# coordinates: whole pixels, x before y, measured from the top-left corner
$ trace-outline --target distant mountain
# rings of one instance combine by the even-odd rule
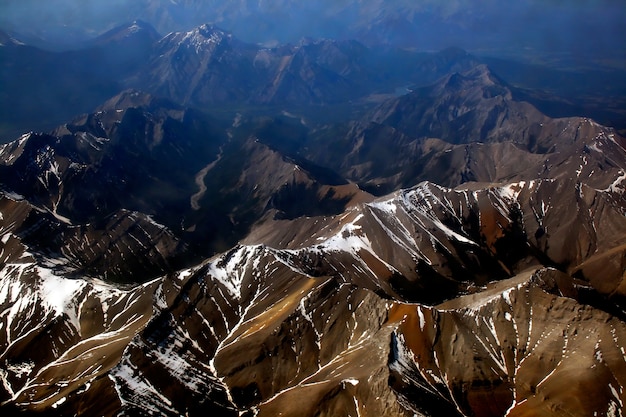
[[[116,29],[101,37],[82,49],[63,52],[52,52],[26,45],[0,46],[0,112],[1,116],[0,131],[4,139],[17,136],[28,130],[50,130],[59,124],[80,114],[93,111],[100,103],[124,90],[123,80],[145,63],[151,53],[151,44],[158,37],[152,28],[140,23],[134,23]]]
[[[0,108],[4,109],[0,129],[4,136],[17,135],[28,129],[42,130],[50,129],[75,115],[93,111],[98,104],[128,88],[138,88],[183,104],[205,107],[227,105],[232,108],[243,105],[301,106],[343,102],[381,91],[388,92],[408,83],[427,83],[443,75],[448,68],[437,64],[431,67],[428,63],[439,59],[426,54],[415,54],[394,50],[371,50],[356,42],[310,41],[268,49],[241,42],[228,33],[207,24],[188,32],[172,33],[161,39],[149,25],[140,21],[113,29],[80,49],[63,53],[51,52],[12,42],[0,47],[2,60]],[[455,64],[459,66],[471,64],[471,58],[467,57]]]
[[[7,47],[22,45],[23,43],[13,37],[9,34],[3,31],[0,31],[0,46],[5,47],[9,46]]]
[[[148,50],[154,42],[158,41],[161,37],[157,31],[149,24],[140,20],[136,20],[129,25],[124,24],[110,30],[90,41],[89,44],[95,46],[115,46],[133,49],[133,45],[129,45],[129,39],[136,43],[138,47],[142,47]]]
[[[386,47],[367,47],[359,42],[324,39],[304,39],[297,43],[268,48],[240,41],[230,33],[208,23],[189,31],[171,33],[162,38],[146,23],[137,21],[115,28],[75,50],[67,52],[51,52],[13,42],[0,47],[2,60],[0,104],[4,118],[0,118],[0,133],[6,141],[30,129],[48,130],[78,114],[90,112],[100,103],[128,88],[134,88],[167,98],[184,105],[230,111],[232,115],[242,110],[274,115],[283,111],[287,105],[291,110],[304,107],[318,106],[311,116],[359,111],[392,95],[405,94],[408,88],[423,87],[450,73],[468,70],[483,61],[458,48],[449,48],[437,53],[421,53]],[[582,73],[573,78],[566,73],[535,66],[529,69],[530,76],[520,78],[514,62],[496,61],[504,80],[510,76],[519,83],[511,88],[512,94],[533,103],[552,116],[589,115],[611,122],[620,129],[624,127],[619,91],[609,94],[599,80],[564,97],[561,92],[541,92],[534,89],[545,86],[542,77],[569,79],[569,85],[580,85],[577,77],[620,79],[620,71]],[[332,110],[319,106],[338,106]]]
[[[163,96],[170,97],[179,102],[205,107],[219,103],[243,103],[270,105],[313,105],[339,103],[357,99],[379,91],[388,92],[408,83],[428,83],[445,74],[453,66],[466,69],[477,61],[463,51],[446,51],[434,55],[405,53],[399,50],[371,49],[355,41],[315,40],[304,40],[296,44],[267,48],[241,42],[229,33],[210,25],[203,25],[191,31],[171,33],[157,43],[152,59],[143,71],[139,72],[128,84]]]
[[[294,42],[305,36],[348,39],[356,39],[369,45],[391,44],[433,51],[454,45],[470,49],[500,49],[505,50],[529,48],[554,53],[564,53],[613,56],[616,50],[624,51],[624,31],[621,24],[626,15],[623,5],[610,0],[595,2],[577,2],[568,6],[558,2],[542,2],[535,0],[517,1],[506,5],[490,0],[479,2],[463,0],[453,2],[393,0],[364,2],[353,0],[305,2],[289,0],[272,1],[248,0],[229,1],[219,0],[204,1],[194,0],[117,0],[113,3],[95,1],[85,4],[62,0],[49,5],[33,0],[6,0],[0,26],[9,31],[26,31],[30,35],[58,43],[103,32],[125,22],[140,19],[147,21],[161,32],[186,31],[205,23],[212,23],[231,31],[238,37],[249,42]],[[534,27],[532,31],[524,30],[530,26]]]

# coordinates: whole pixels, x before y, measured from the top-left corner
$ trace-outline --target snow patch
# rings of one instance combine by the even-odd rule
[[[508,202],[517,202],[519,195],[526,185],[526,181],[519,181],[521,182],[509,184],[496,190],[497,194],[498,194],[504,199]]]
[[[22,378],[24,376],[29,376],[36,365],[31,361],[25,361],[27,362],[22,362],[14,364],[10,363],[6,363],[6,369],[12,373],[18,378]]]
[[[356,223],[363,218],[363,214],[359,213],[352,221],[344,225],[338,233],[327,240],[320,247],[332,252],[339,252],[341,251],[350,253],[357,255],[360,249],[365,249],[371,253],[373,253],[371,242],[366,235],[363,234],[361,226]]]
[[[395,198],[391,198],[393,199],[383,200],[385,201],[373,202],[366,205],[373,208],[375,208],[386,213],[392,214],[395,215],[397,210],[397,205],[395,202]]]
[[[61,405],[66,402],[67,398],[66,397],[62,397],[62,398],[55,402],[52,406],[53,409],[55,409],[59,407]]]
[[[251,247],[245,246],[241,246],[234,250],[217,258],[209,264],[208,271],[210,275],[221,283],[234,298],[239,299],[241,296],[242,282],[247,269],[247,265],[259,255],[257,246]]]
[[[52,271],[40,267],[36,267],[38,273],[41,279],[40,286],[40,294],[45,304],[58,316],[65,314],[69,317],[76,329],[79,329],[79,322],[76,309],[78,296],[85,287],[87,282],[80,280],[76,280],[59,277],[53,274]]]
[[[146,411],[152,414],[163,414],[163,410],[171,413],[175,413],[170,400],[162,394],[142,376],[138,369],[134,365],[129,358],[124,357],[119,365],[110,372],[108,376],[113,382],[119,398],[123,406],[130,405]],[[129,389],[132,393],[130,398],[124,393]],[[158,401],[158,405],[153,403]]]
[[[24,196],[17,193],[8,191],[4,191],[2,194],[6,197],[16,202],[25,200],[25,198]]]
[[[347,379],[345,379],[341,381],[341,382],[350,384],[354,386],[358,385],[359,384],[359,380],[351,378]]]
[[[422,308],[418,306],[417,309],[417,311],[419,319],[420,328],[423,332],[425,325],[425,317],[422,311]]]
[[[620,176],[608,187],[605,189],[600,191],[618,193],[624,193],[626,190],[626,184],[624,183],[626,180],[626,173],[622,172]]]

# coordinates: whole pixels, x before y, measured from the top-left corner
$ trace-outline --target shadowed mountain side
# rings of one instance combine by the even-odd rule
[[[82,225],[72,225],[66,219],[28,203],[20,196],[10,195],[0,197],[0,212],[5,213],[0,221],[0,231],[8,236],[13,235],[30,248],[37,250],[29,255],[42,265],[53,270],[57,273],[72,277],[92,276],[114,282],[136,282],[177,270],[190,261],[187,244],[178,239],[164,226],[155,222],[152,218],[140,213],[121,210],[96,222]],[[15,255],[9,238],[3,263],[7,262]]]
[[[52,52],[21,44],[0,46],[0,115],[0,133],[3,139],[9,139],[29,130],[47,130],[82,113],[90,112],[106,99],[125,89],[123,80],[143,66],[152,52],[152,44],[161,37],[151,27],[138,22],[115,29],[95,40],[87,48],[62,52]]]
[[[246,131],[238,132],[236,122],[227,124],[211,118],[201,112],[135,91],[128,91],[110,100],[95,113],[83,116],[58,128],[51,134],[27,134],[15,141],[0,147],[0,172],[4,191],[18,194],[35,207],[56,217],[57,224],[31,230],[29,244],[46,253],[61,253],[66,242],[49,238],[44,231],[57,227],[86,232],[90,228],[112,231],[121,213],[144,213],[162,225],[179,245],[174,252],[183,259],[199,259],[227,249],[248,233],[251,226],[269,211],[281,218],[340,213],[348,204],[369,199],[369,195],[335,174],[307,161],[298,162],[258,141]],[[77,264],[85,266],[90,275],[113,274],[108,264],[76,259]],[[125,277],[115,277],[128,281],[154,278],[128,263]]]

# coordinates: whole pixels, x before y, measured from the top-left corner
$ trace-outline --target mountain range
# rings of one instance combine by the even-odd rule
[[[0,25],[7,30],[23,34],[30,43],[66,45],[78,43],[123,23],[137,19],[146,20],[162,33],[181,31],[209,22],[229,30],[248,42],[271,43],[294,42],[305,36],[341,39],[356,39],[369,45],[393,44],[428,50],[433,50],[456,46],[474,50],[487,48],[502,51],[526,48],[553,54],[568,51],[574,56],[612,56],[618,48],[623,51],[625,34],[622,23],[626,17],[626,12],[620,3],[613,0],[564,2],[556,1],[519,0],[505,4],[492,0],[475,1],[463,0],[441,2],[432,0],[376,0],[365,3],[357,0],[320,0],[314,3],[289,0],[272,1],[250,0],[225,1],[221,0],[123,0],[80,2],[72,0],[57,0],[53,3],[43,4],[35,0],[5,0]]]
[[[559,104],[555,98],[532,101],[546,92],[513,85],[485,61],[457,48],[429,54],[322,38],[269,47],[244,42],[211,24],[161,37],[147,24],[137,22],[107,32],[83,49],[59,54],[22,44],[10,35],[2,36],[4,103],[26,122],[36,124],[33,109],[46,109],[51,121],[93,106],[44,132],[30,131],[0,146],[0,405],[5,413],[44,415],[436,416],[623,415],[626,398],[626,139],[615,126],[605,126],[587,116],[554,117],[541,109]],[[59,108],[18,93],[25,90],[51,98],[76,94],[77,100]]]

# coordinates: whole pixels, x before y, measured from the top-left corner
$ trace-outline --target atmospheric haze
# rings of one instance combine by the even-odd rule
[[[626,4],[620,0],[553,1],[520,0],[501,2],[490,0],[473,1],[465,0],[438,1],[378,0],[366,2],[355,0],[305,2],[292,0],[266,2],[258,0],[227,1],[223,0],[200,1],[196,0],[137,0],[88,1],[68,0],[45,1],[31,0],[3,0],[0,28],[30,38],[39,38],[54,44],[69,44],[92,37],[118,25],[138,19],[147,21],[163,34],[176,30],[185,30],[209,22],[231,31],[240,39],[253,42],[295,42],[305,36],[317,37],[354,38],[370,44],[393,43],[425,50],[456,46],[471,50],[485,49],[530,48],[543,51],[602,55],[623,60],[626,51],[625,38]]]

